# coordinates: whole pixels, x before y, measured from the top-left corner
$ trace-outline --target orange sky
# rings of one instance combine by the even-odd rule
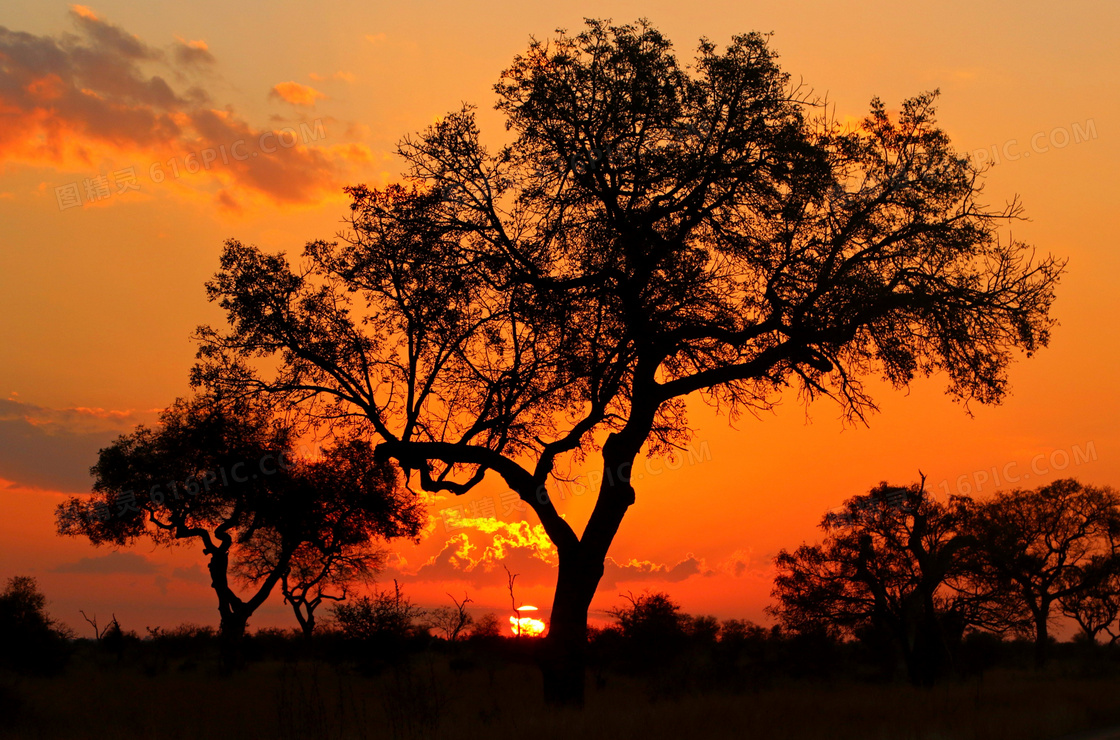
[[[1120,266],[1116,196],[1120,167],[1118,6],[1099,2],[799,3],[708,2],[489,3],[483,8],[448,2],[367,3],[253,2],[100,2],[88,7],[38,0],[6,0],[0,16],[0,576],[38,576],[58,618],[81,627],[79,612],[117,615],[128,630],[187,621],[216,624],[215,605],[196,550],[138,547],[118,554],[54,536],[52,510],[64,493],[84,492],[98,448],[186,392],[194,326],[221,320],[202,291],[226,237],[296,253],[307,240],[333,235],[345,211],[344,184],[381,184],[398,176],[393,142],[467,100],[480,105],[483,130],[501,136],[490,87],[531,36],[579,26],[584,16],[651,19],[686,58],[702,34],[720,43],[739,31],[771,31],[784,68],[830,98],[839,116],[861,116],[873,94],[892,104],[923,90],[940,87],[939,118],[959,149],[999,161],[987,180],[987,200],[996,205],[1019,193],[1032,220],[1015,226],[1014,237],[1071,260],[1054,312],[1060,323],[1049,349],[1012,368],[1013,395],[999,408],[975,408],[973,418],[944,396],[942,379],[919,382],[906,394],[883,388],[869,428],[845,428],[826,402],[805,411],[792,397],[772,415],[730,424],[697,403],[693,463],[653,460],[639,470],[638,499],[621,528],[595,608],[617,605],[619,592],[665,588],[690,612],[764,620],[774,552],[813,539],[822,513],[884,479],[904,484],[924,471],[934,493],[996,489],[995,474],[1029,486],[1069,474],[1095,484],[1120,484],[1116,375],[1120,299],[1111,287]],[[551,555],[526,513],[506,509],[500,485],[488,483],[465,498],[434,505],[430,533],[420,546],[403,548],[386,578],[399,577],[419,603],[437,605],[466,590],[480,609],[508,609],[501,558],[520,574],[518,598],[547,610],[552,593]],[[560,511],[577,523],[590,513],[590,494],[559,500]],[[254,626],[294,623],[275,597],[253,622]],[[464,504],[462,526],[448,530],[441,508]]]

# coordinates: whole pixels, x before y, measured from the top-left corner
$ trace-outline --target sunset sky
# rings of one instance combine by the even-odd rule
[[[944,395],[945,378],[918,381],[906,394],[882,386],[869,427],[845,425],[830,402],[804,408],[792,396],[771,415],[729,422],[698,402],[693,405],[694,453],[675,462],[656,458],[638,466],[637,498],[618,534],[592,616],[599,618],[628,591],[667,590],[688,612],[765,621],[775,552],[817,539],[823,513],[882,480],[909,484],[923,471],[933,494],[989,493],[1005,483],[1029,487],[1068,475],[1093,484],[1120,485],[1117,371],[1120,354],[1120,248],[1120,83],[1120,6],[1103,2],[704,2],[492,3],[148,2],[101,1],[89,7],[42,0],[5,0],[0,11],[0,568],[0,578],[26,574],[38,578],[56,618],[83,629],[79,608],[132,629],[190,621],[217,624],[216,604],[198,549],[139,546],[118,552],[54,534],[53,510],[64,495],[87,492],[97,450],[187,392],[195,326],[222,321],[203,289],[227,237],[296,255],[306,241],[333,236],[346,212],[345,184],[383,185],[401,176],[394,142],[466,102],[478,104],[484,139],[504,136],[491,86],[531,38],[580,27],[585,16],[651,20],[688,60],[702,35],[722,45],[736,32],[769,31],[784,69],[829,99],[839,118],[860,118],[874,95],[891,107],[921,91],[940,88],[939,117],[958,150],[993,163],[984,194],[993,206],[1020,195],[1030,220],[1013,226],[1013,237],[1070,260],[1053,313],[1059,322],[1049,348],[1011,368],[1012,393],[1003,406],[963,408]],[[400,548],[381,580],[397,578],[422,606],[450,604],[445,593],[469,593],[478,611],[509,612],[502,561],[518,574],[518,600],[549,609],[556,559],[536,521],[489,482],[461,499],[436,502],[424,542]],[[557,506],[573,523],[586,520],[593,496],[574,489]],[[250,625],[295,626],[276,594]]]

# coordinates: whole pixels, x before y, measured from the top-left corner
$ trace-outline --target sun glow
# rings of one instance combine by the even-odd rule
[[[535,618],[521,616],[521,612],[526,611],[538,611],[536,606],[525,605],[515,610],[519,613],[517,617],[510,616],[511,633],[516,636],[539,637],[544,633],[546,626],[543,621]]]

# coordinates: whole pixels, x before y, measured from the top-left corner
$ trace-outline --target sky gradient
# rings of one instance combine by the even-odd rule
[[[769,31],[784,69],[829,100],[839,118],[859,119],[877,95],[891,108],[920,91],[939,88],[938,117],[958,150],[992,163],[984,199],[996,206],[1019,195],[1029,217],[1007,233],[1070,261],[1055,305],[1051,347],[1011,367],[1012,394],[1000,407],[964,409],[944,396],[944,378],[918,381],[905,393],[878,386],[879,409],[866,427],[845,425],[827,400],[806,409],[791,396],[771,414],[729,421],[695,401],[693,454],[638,465],[637,498],[616,539],[592,616],[600,616],[627,591],[666,589],[690,612],[765,621],[775,552],[815,539],[822,514],[882,480],[911,483],[922,470],[934,495],[990,491],[1074,476],[1093,484],[1120,484],[1116,373],[1120,352],[1116,192],[1120,174],[1119,7],[1105,3],[701,3],[492,3],[476,7],[450,2],[360,3],[97,3],[89,7],[37,0],[7,0],[0,12],[0,528],[0,578],[29,574],[39,578],[55,617],[83,627],[78,611],[117,616],[126,630],[188,621],[217,624],[215,601],[197,549],[139,546],[118,553],[54,535],[53,509],[66,494],[87,492],[97,450],[188,391],[195,326],[222,321],[203,289],[227,237],[296,255],[306,241],[333,236],[346,212],[345,184],[380,185],[400,178],[394,142],[466,102],[478,104],[484,139],[499,141],[504,134],[491,86],[529,39],[580,26],[584,16],[651,20],[687,60],[701,35],[723,45],[734,32]],[[478,611],[509,610],[502,561],[518,574],[518,600],[549,609],[556,559],[530,511],[511,506],[499,483],[489,481],[463,498],[435,502],[424,542],[400,548],[382,579],[398,578],[422,605],[450,604],[444,592],[469,593]],[[576,486],[557,505],[573,523],[585,521],[593,499]],[[292,626],[295,622],[275,594],[251,626]]]

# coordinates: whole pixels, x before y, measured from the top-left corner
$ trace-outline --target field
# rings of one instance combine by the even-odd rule
[[[293,657],[252,660],[230,675],[222,675],[210,658],[170,657],[121,658],[87,645],[79,649],[61,674],[51,677],[5,677],[0,687],[1,737],[52,740],[300,739],[457,738],[764,738],[768,740],[1047,740],[1120,724],[1120,676],[1115,663],[1057,662],[1045,671],[1001,668],[925,690],[900,683],[836,678],[826,680],[783,678],[750,686],[695,688],[677,680],[676,674],[629,675],[609,671],[592,673],[584,711],[551,709],[542,704],[539,672],[531,661],[470,649],[427,649],[379,670],[358,671],[348,662]]]

